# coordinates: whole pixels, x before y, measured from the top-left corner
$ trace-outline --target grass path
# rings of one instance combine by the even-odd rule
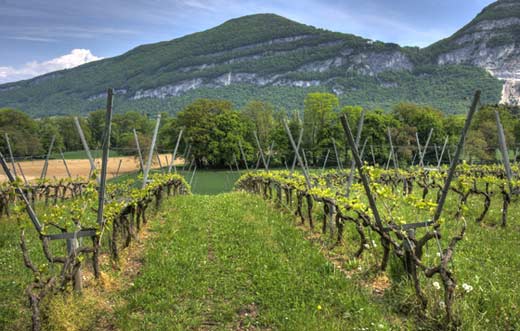
[[[147,244],[143,267],[133,286],[121,294],[123,304],[116,309],[114,325],[117,329],[130,330],[380,330],[407,328],[366,290],[348,279],[323,257],[318,248],[303,238],[303,233],[292,225],[292,218],[272,208],[259,198],[241,193],[230,193],[213,196],[191,196],[174,198],[168,202],[169,218],[153,224],[149,230],[156,233]]]

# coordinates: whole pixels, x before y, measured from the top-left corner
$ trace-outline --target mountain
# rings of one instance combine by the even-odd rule
[[[516,86],[514,82],[518,77],[518,29],[518,1],[500,1],[485,8],[475,19],[452,36],[423,49],[370,40],[349,34],[333,32],[298,23],[273,14],[258,14],[234,19],[212,29],[169,41],[140,46],[122,55],[90,63],[71,69],[54,72],[28,80],[0,85],[0,107],[20,108],[35,117],[64,114],[82,114],[104,106],[104,92],[107,87],[114,87],[117,95],[115,102],[118,111],[134,110],[175,112],[199,96],[230,99],[238,108],[253,99],[270,101],[278,107],[288,109],[301,108],[306,94],[313,91],[326,91],[336,93],[343,103],[388,109],[398,102],[408,101],[436,106],[450,113],[467,111],[468,98],[477,87],[483,90],[483,102],[496,103],[500,100],[502,89],[509,90],[500,79],[507,79],[506,85]]]
[[[422,51],[429,55],[431,60],[437,65],[456,64],[461,64],[475,66],[485,69],[495,77],[505,81],[502,92],[501,103],[510,103],[519,105],[520,95],[520,0],[502,0],[489,5],[468,24],[449,38],[439,41]]]

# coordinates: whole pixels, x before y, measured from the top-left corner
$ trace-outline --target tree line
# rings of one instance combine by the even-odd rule
[[[292,110],[278,109],[268,102],[254,101],[237,110],[230,101],[217,99],[198,99],[186,106],[173,117],[163,112],[159,134],[158,147],[159,152],[172,152],[179,132],[183,130],[179,153],[189,150],[191,158],[201,167],[221,168],[243,164],[244,156],[249,164],[257,163],[259,158],[255,132],[262,150],[273,166],[291,166],[294,154],[281,121],[286,120],[294,138],[297,139],[303,128],[302,148],[310,166],[320,166],[329,153],[330,165],[336,162],[335,150],[341,163],[350,159],[339,120],[339,115],[347,114],[352,128],[355,129],[363,108],[358,106],[342,106],[334,93],[308,93],[305,98],[303,109]],[[379,164],[386,164],[390,148],[389,133],[401,162],[408,164],[416,157],[417,145],[416,136],[423,146],[432,130],[426,162],[435,162],[435,145],[439,153],[447,136],[449,146],[455,146],[464,122],[464,115],[447,115],[433,107],[408,103],[399,103],[389,112],[378,109],[366,110],[364,117],[364,124],[361,136],[361,143],[366,142],[365,159],[374,157]],[[15,156],[44,156],[52,138],[56,138],[53,150],[72,151],[82,150],[82,146],[72,116],[60,116],[34,119],[19,110],[0,108],[0,134],[4,137],[8,133]],[[498,142],[494,111],[498,110],[504,126],[508,146],[513,150],[520,137],[520,122],[518,109],[502,106],[490,105],[481,107],[474,120],[466,142],[465,157],[471,161],[490,162],[495,161]],[[149,148],[156,117],[133,111],[113,115],[111,149],[123,155],[136,155],[136,150],[133,129],[137,132],[142,150]],[[97,110],[78,119],[91,149],[97,149],[101,146],[105,117],[104,110]],[[1,147],[2,153],[7,153],[7,147],[4,142]]]

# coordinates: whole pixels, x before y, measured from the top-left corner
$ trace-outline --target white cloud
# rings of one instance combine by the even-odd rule
[[[90,62],[102,59],[102,57],[95,56],[89,49],[73,49],[70,53],[50,60],[41,62],[33,61],[27,63],[21,67],[17,68],[6,66],[0,66],[0,83],[12,82],[37,76],[50,72],[64,69],[68,69]]]

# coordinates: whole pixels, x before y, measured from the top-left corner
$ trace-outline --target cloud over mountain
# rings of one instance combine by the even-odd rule
[[[95,56],[89,49],[74,49],[69,53],[43,62],[33,61],[29,62],[22,66],[17,68],[8,66],[0,66],[0,83],[4,83],[26,79],[41,75],[50,72],[65,69],[69,69],[90,62],[102,59],[102,57]]]

